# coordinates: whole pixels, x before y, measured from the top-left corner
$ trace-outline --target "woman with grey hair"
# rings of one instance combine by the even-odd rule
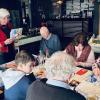
[[[43,80],[37,80],[31,84],[28,90],[28,91],[27,95],[26,100],[85,100],[85,99],[81,94],[77,93],[76,92],[71,90],[70,87],[65,81],[70,79],[71,76],[74,71],[75,66],[74,65],[74,61],[73,57],[68,54],[61,51],[54,53],[46,62],[44,66],[46,70],[46,76],[47,80],[45,84]]]
[[[14,46],[13,42],[14,40],[10,38],[10,32],[12,28],[12,25],[9,21],[10,14],[8,10],[3,8],[0,8],[0,64],[1,64],[5,63],[14,59]]]
[[[47,72],[46,76],[48,80],[49,78],[52,79],[50,78],[55,79],[63,81],[69,80],[70,76],[73,74],[75,67],[75,62],[74,64],[75,61],[73,57],[68,54],[64,53],[66,52],[59,51],[59,52],[54,53],[46,62],[44,66],[46,70],[46,74]]]

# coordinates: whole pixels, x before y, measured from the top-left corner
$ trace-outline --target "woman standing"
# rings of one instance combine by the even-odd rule
[[[0,8],[0,64],[2,64],[10,61],[14,59],[15,55],[14,49],[14,45],[13,41],[15,40],[11,39],[10,38],[10,32],[12,28],[12,25],[9,21],[10,14],[8,10],[3,8]]]

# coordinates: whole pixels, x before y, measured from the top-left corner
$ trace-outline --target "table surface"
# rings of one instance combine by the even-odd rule
[[[92,83],[85,81],[81,83],[76,87],[76,91],[77,91],[82,94],[87,98],[91,97],[90,96],[95,98],[97,100],[100,100],[100,84],[96,83]],[[99,99],[97,99],[97,98],[98,98]],[[94,99],[93,98],[93,100],[94,100]]]
[[[92,74],[92,71],[82,68],[76,67],[75,74],[71,79],[71,80],[75,80],[81,82],[82,82],[88,79],[88,76]]]

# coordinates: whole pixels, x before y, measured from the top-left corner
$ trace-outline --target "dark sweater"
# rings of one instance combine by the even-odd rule
[[[26,100],[86,100],[81,94],[77,93],[74,91],[60,87],[52,85],[49,85],[39,80],[37,80],[33,82],[30,86],[28,90],[28,91],[27,95]]]
[[[31,74],[27,76],[24,76],[13,86],[7,90],[6,89],[4,93],[5,99],[3,100],[25,100],[26,96],[26,93],[29,86],[35,79],[34,75],[32,74]]]

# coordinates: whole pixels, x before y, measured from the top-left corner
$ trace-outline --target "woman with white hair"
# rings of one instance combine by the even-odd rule
[[[68,54],[65,54],[65,52],[60,51],[55,53],[46,61],[46,62],[44,66],[46,70],[46,78],[48,79],[52,79],[50,78],[58,80],[63,81],[69,80],[70,76],[73,74],[75,67],[74,61],[75,63],[75,61],[73,57]]]
[[[5,63],[14,59],[14,50],[13,39],[10,39],[10,32],[12,28],[12,25],[9,21],[10,14],[8,10],[3,8],[0,8],[0,64],[1,64]]]
[[[60,51],[55,53],[46,61],[46,62],[44,66],[46,70],[46,78],[48,79],[45,84],[43,80],[37,80],[31,84],[28,90],[27,96],[26,100],[85,100],[85,99],[81,94],[77,93],[76,92],[71,90],[69,85],[65,82],[69,80],[74,71],[75,66],[74,65],[74,58],[68,54],[64,52]]]

